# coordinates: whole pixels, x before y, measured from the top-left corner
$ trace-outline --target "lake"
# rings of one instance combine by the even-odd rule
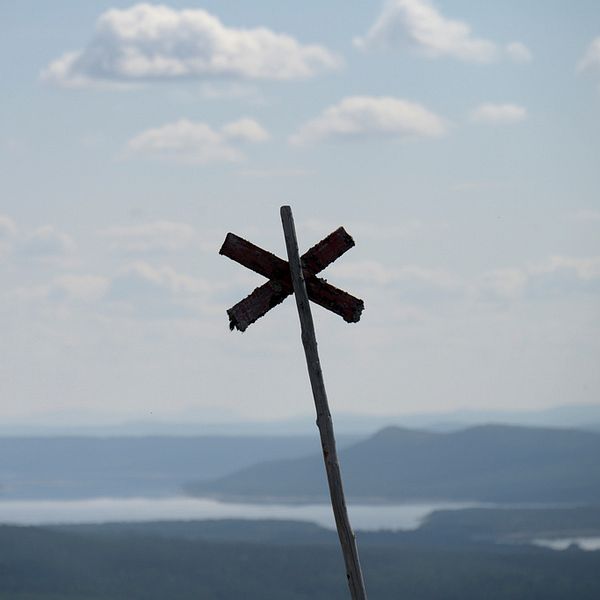
[[[76,500],[10,500],[0,501],[0,523],[28,525],[94,523],[122,521],[185,520],[221,519],[232,518],[298,520],[312,522],[331,529],[335,528],[331,506],[327,504],[313,504],[301,505],[226,503],[211,499],[178,496],[163,498],[99,498]],[[420,503],[389,505],[371,505],[349,504],[348,509],[353,528],[360,530],[378,530],[382,529],[405,530],[415,529],[430,512],[440,509],[457,509],[483,506],[479,503],[467,503],[448,502],[444,503]]]
[[[532,540],[532,544],[539,546],[548,548],[559,551],[563,551],[575,546],[582,550],[593,551],[600,550],[600,537],[573,537],[569,538],[545,539],[541,538]]]

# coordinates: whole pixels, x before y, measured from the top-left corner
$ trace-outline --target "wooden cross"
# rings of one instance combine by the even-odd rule
[[[235,328],[243,332],[251,324],[264,315],[272,308],[280,303],[294,291],[288,262],[232,233],[228,233],[219,253],[268,278],[269,281],[256,289],[248,296],[227,311],[231,330]],[[353,238],[341,227],[306,252],[301,258],[304,278],[309,298],[316,303],[343,317],[348,322],[358,322],[364,307],[364,302],[329,284],[323,279],[315,277],[319,273],[354,245]]]
[[[256,289],[247,297],[227,311],[231,328],[242,331],[294,292],[300,321],[302,338],[317,415],[317,419],[335,522],[345,563],[348,586],[353,600],[367,600],[355,537],[348,517],[335,441],[333,426],[318,353],[316,337],[309,299],[341,316],[348,322],[358,322],[365,305],[362,301],[315,276],[355,244],[343,228],[339,228],[300,257],[291,207],[284,206],[280,208],[288,258],[287,262],[231,233],[227,235],[220,253],[267,277],[269,281]]]

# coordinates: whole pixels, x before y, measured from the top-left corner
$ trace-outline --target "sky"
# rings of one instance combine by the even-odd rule
[[[149,4],[96,0],[1,0],[0,11],[0,421],[9,423],[90,424],[127,422],[202,422],[275,421],[314,413],[293,299],[289,299],[242,333],[229,331],[226,311],[265,280],[217,253],[229,230],[285,259],[279,206],[292,205],[302,252],[342,224],[357,243],[322,274],[329,282],[365,300],[362,320],[355,325],[312,305],[332,412],[382,416],[454,410],[517,410],[600,403],[600,5],[597,0],[474,2],[463,0],[392,0],[385,2],[192,1]]]

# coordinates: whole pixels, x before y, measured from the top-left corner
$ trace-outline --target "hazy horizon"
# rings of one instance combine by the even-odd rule
[[[130,419],[111,419],[108,414],[89,415],[63,414],[44,415],[35,419],[7,421],[0,424],[0,436],[59,435],[178,435],[285,436],[289,435],[312,436],[317,432],[314,414],[308,413],[296,415],[281,419],[210,419],[199,411],[195,414],[182,414],[178,417],[140,420]],[[600,431],[600,406],[593,404],[580,405],[562,405],[539,410],[489,410],[459,409],[442,412],[433,412],[373,415],[357,413],[340,412],[333,414],[336,433],[346,436],[363,436],[370,435],[385,427],[392,426],[439,431],[453,431],[470,427],[491,424],[506,424],[547,428],[575,428],[594,431]]]

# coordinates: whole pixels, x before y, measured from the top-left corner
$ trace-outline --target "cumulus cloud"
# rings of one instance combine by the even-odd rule
[[[111,293],[113,297],[148,296],[160,290],[160,294],[164,291],[174,295],[197,294],[207,292],[210,288],[206,282],[188,275],[179,273],[169,266],[156,267],[144,262],[134,262],[121,270],[115,277],[111,283]]]
[[[200,307],[201,299],[212,291],[210,284],[204,280],[178,272],[170,266],[154,266],[144,262],[134,262],[124,267],[111,280],[107,295],[108,300],[123,307],[133,315],[153,317],[183,317],[188,316]]]
[[[461,60],[482,63],[490,62],[498,57],[498,48],[493,42],[473,36],[470,26],[465,22],[444,17],[429,0],[390,0],[385,5],[382,12],[364,37],[355,39],[355,45],[364,49],[376,47],[391,47],[403,43],[407,43],[429,58],[449,57]]]
[[[49,289],[48,296],[53,299],[58,300],[97,301],[105,295],[109,286],[109,281],[107,277],[85,274],[87,275],[65,275],[55,279]]]
[[[376,261],[365,260],[360,261],[341,263],[332,267],[337,277],[344,279],[361,281],[372,284],[381,285],[386,285],[402,281],[415,280],[427,283],[436,286],[449,288],[458,285],[457,278],[445,270],[428,268],[412,265],[408,265],[401,267],[390,267]]]
[[[471,111],[470,117],[472,121],[480,123],[499,124],[509,124],[518,122],[523,120],[527,117],[527,112],[525,108],[521,106],[513,104],[500,104],[486,103],[477,107]]]
[[[505,50],[508,57],[515,62],[523,63],[527,63],[533,61],[533,56],[529,48],[524,44],[520,42],[514,42],[507,44]]]
[[[525,270],[517,268],[494,269],[483,276],[482,291],[486,296],[490,295],[496,298],[510,299],[518,297],[524,290],[528,282],[529,276]]]
[[[19,244],[19,255],[25,258],[46,261],[62,260],[72,254],[76,248],[75,243],[71,237],[65,233],[58,230],[53,226],[49,225],[45,225],[36,229],[25,237]]]
[[[350,261],[332,265],[329,270],[332,278],[341,282],[348,281],[349,285],[387,288],[387,292],[393,293],[410,302],[427,304],[432,302],[462,299],[468,301],[475,299],[502,303],[527,299],[540,299],[564,296],[574,293],[600,293],[600,256],[584,257],[554,256],[536,264],[493,269],[470,280],[465,280],[454,273],[445,269],[412,265],[394,266],[386,265],[374,260]]]
[[[249,118],[243,118],[227,124],[223,126],[222,131],[224,137],[231,140],[235,140],[258,143],[269,139],[269,134],[255,121]]]
[[[195,238],[195,231],[193,227],[185,223],[166,221],[157,221],[153,222],[126,226],[114,226],[99,232],[103,237],[109,240],[112,249],[128,253],[165,252],[178,250],[188,245]]]
[[[554,256],[544,263],[530,268],[531,273],[529,287],[529,292],[537,297],[545,297],[560,296],[571,293],[592,293],[597,294],[600,290],[600,257],[580,257]]]
[[[44,225],[31,230],[20,228],[10,217],[0,214],[0,258],[9,256],[13,259],[46,263],[50,263],[63,266],[74,260],[76,245],[72,237],[51,225]]]
[[[553,256],[546,264],[534,269],[538,273],[556,273],[562,271],[572,271],[580,280],[589,281],[600,279],[600,257],[588,257],[580,258],[560,256]]]
[[[305,124],[290,140],[294,144],[299,145],[316,142],[327,139],[346,140],[374,137],[405,138],[410,137],[436,137],[444,134],[448,126],[444,119],[416,103],[393,97],[370,97],[356,96],[346,98],[337,104],[327,108],[321,115]]]
[[[581,72],[591,70],[595,70],[600,71],[600,35],[591,42],[586,51],[578,63],[577,70]]]
[[[269,135],[255,120],[245,118],[225,125],[219,130],[213,129],[210,125],[200,122],[194,122],[184,119],[157,128],[149,129],[137,135],[128,142],[126,155],[136,155],[191,164],[204,164],[212,162],[236,162],[245,158],[240,147],[245,143],[259,143],[268,139]]]
[[[0,214],[0,241],[6,241],[14,239],[17,233],[17,227],[14,221],[9,217],[5,215]]]
[[[249,29],[227,27],[215,16],[201,9],[177,10],[164,5],[155,5],[143,3],[124,10],[112,9],[105,12],[98,19],[92,39],[84,49],[66,53],[49,64],[42,74],[43,79],[65,86],[79,87],[97,84],[126,83],[152,80],[157,81],[202,78],[236,78],[262,80],[286,80],[308,78],[321,71],[337,68],[341,61],[326,48],[315,44],[305,46],[289,35],[274,32],[264,27]]]
[[[577,292],[592,292],[597,293],[600,289],[600,257],[582,257],[554,256],[540,263],[521,267],[498,269],[485,274],[479,288],[484,297],[505,300],[517,299],[526,296],[539,298],[557,296]]]
[[[453,274],[445,270],[428,268],[415,265],[407,265],[400,267],[396,267],[385,265],[377,261],[365,260],[335,264],[330,269],[333,278],[342,281],[346,280],[354,284],[366,286],[385,287],[397,294],[406,301],[418,304],[435,302],[443,299],[447,300],[459,297],[465,293],[466,289],[460,280]]]

